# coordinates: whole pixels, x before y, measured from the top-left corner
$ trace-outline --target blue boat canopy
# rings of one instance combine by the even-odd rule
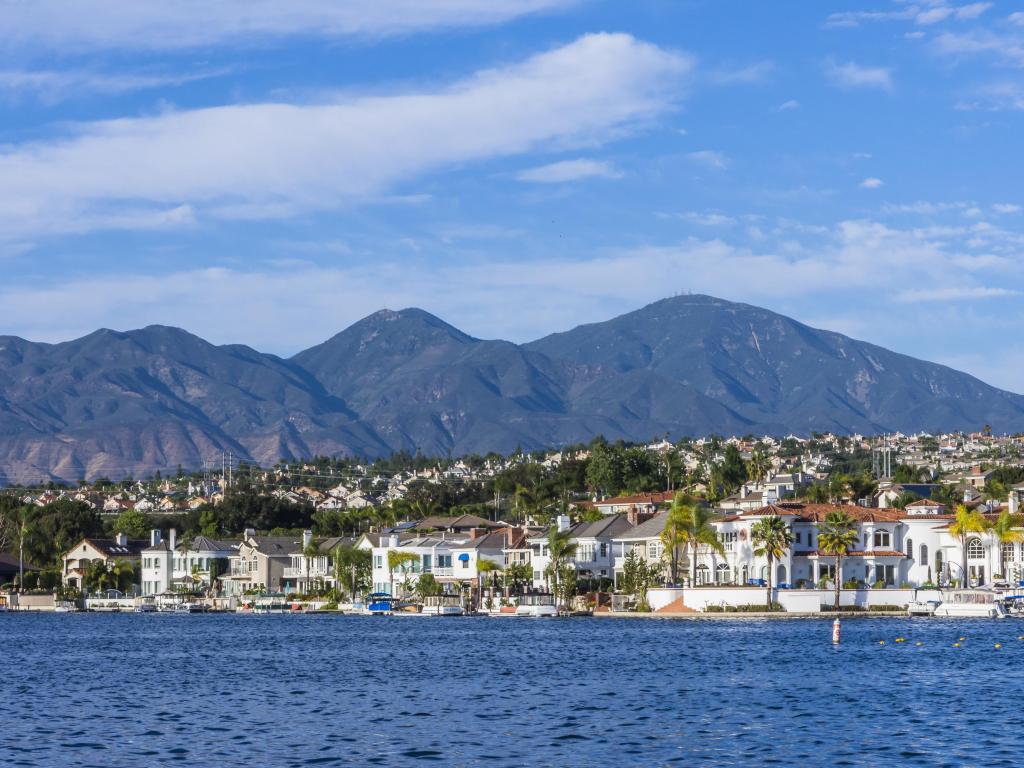
[[[458,556],[458,560],[463,562],[467,562],[471,559],[470,558],[469,554],[465,553],[463,553]]]

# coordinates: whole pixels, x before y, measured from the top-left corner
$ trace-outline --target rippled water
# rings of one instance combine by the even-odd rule
[[[269,766],[442,764],[499,766],[806,765],[1013,765],[1019,762],[1024,621],[863,619],[845,621],[841,648],[830,646],[830,621],[772,621],[518,620],[514,619],[305,616],[47,615],[0,615],[4,655],[0,726],[0,766]]]

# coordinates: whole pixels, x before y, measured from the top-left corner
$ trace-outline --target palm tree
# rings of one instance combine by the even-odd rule
[[[756,546],[753,553],[757,556],[766,556],[768,561],[768,571],[766,603],[769,611],[772,607],[772,582],[774,566],[774,561],[782,557],[788,549],[793,540],[793,535],[791,529],[782,518],[776,515],[771,515],[762,518],[751,527],[751,537]]]
[[[320,555],[320,550],[319,545],[315,540],[311,539],[308,545],[303,548],[302,552],[306,575],[305,582],[305,594],[310,594],[310,574],[312,559]]]
[[[1018,528],[1022,522],[1020,516],[1010,514],[1008,510],[1003,510],[995,522],[991,524],[990,531],[999,549],[999,570],[1004,579],[1007,577],[1003,553],[1003,544],[1014,543],[1024,540],[1024,534]]]
[[[968,510],[964,504],[957,505],[955,520],[950,524],[949,531],[951,535],[958,539],[961,545],[962,563],[962,576],[963,586],[967,586],[967,545],[970,534],[975,533],[980,534],[984,532],[987,526],[986,519],[976,510]]]
[[[753,480],[758,483],[762,482],[767,476],[771,468],[771,462],[767,455],[759,448],[754,450],[748,463],[748,473]]]
[[[501,567],[494,562],[484,558],[478,558],[477,562],[478,584],[478,599],[482,603],[485,574],[492,573],[492,588],[494,583],[493,580],[495,574],[501,571]]]
[[[673,585],[678,583],[679,549],[686,545],[681,532],[687,525],[687,520],[692,518],[693,499],[680,493],[675,498],[666,518],[665,526],[659,538],[664,551],[669,556],[670,576]]]
[[[553,525],[549,530],[548,541],[549,563],[548,567],[553,580],[553,594],[558,595],[558,579],[561,566],[577,552],[578,544],[571,540],[572,534],[570,529],[560,531]]]
[[[674,499],[670,520],[675,532],[670,538],[678,538],[680,544],[690,552],[691,586],[696,585],[697,560],[698,548],[705,546],[725,558],[725,550],[711,521],[712,515],[708,509],[696,504],[685,494],[679,492]]]
[[[394,571],[404,564],[419,561],[419,556],[410,552],[400,552],[396,550],[390,550],[387,557],[389,573],[390,591],[393,597],[395,592],[394,585]]]
[[[843,556],[858,542],[857,521],[844,510],[834,510],[827,513],[819,529],[818,538],[820,548],[825,552],[834,556],[836,563],[835,578],[835,599],[834,608],[837,612],[840,608],[840,592],[842,577],[841,561]]]

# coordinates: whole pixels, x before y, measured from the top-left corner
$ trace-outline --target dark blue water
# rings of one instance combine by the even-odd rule
[[[0,766],[296,766],[437,764],[459,766],[853,765],[1008,766],[1021,763],[1024,621],[848,619],[840,649],[831,647],[829,621],[701,621],[366,618],[323,616],[92,615],[0,615],[3,662],[0,707]]]

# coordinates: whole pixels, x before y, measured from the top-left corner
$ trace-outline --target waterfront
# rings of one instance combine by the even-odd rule
[[[310,616],[38,615],[0,616],[6,663],[0,755],[7,766],[403,765],[424,762],[471,766],[574,765],[1012,765],[1019,761],[1016,736],[1022,720],[1015,703],[1022,680],[1024,622],[866,619],[844,623],[842,647],[830,646],[830,622],[742,620],[723,622],[381,618]]]

